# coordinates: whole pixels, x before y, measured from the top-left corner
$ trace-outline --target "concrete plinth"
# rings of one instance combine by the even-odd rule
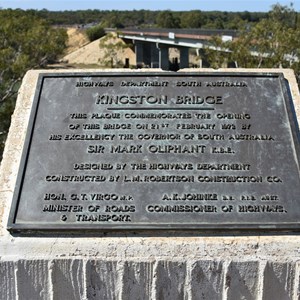
[[[26,74],[20,90],[0,170],[0,300],[70,299],[126,299],[131,300],[144,299],[155,300],[210,299],[230,299],[234,300],[245,299],[260,299],[269,300],[299,299],[300,257],[300,235],[296,233],[292,234],[275,234],[271,232],[245,232],[237,233],[225,232],[177,231],[166,234],[162,231],[150,231],[142,233],[117,232],[106,235],[101,234],[89,237],[75,236],[21,237],[17,235],[12,235],[6,230],[6,226],[17,175],[31,107],[39,71],[31,71]],[[283,72],[289,82],[298,118],[300,117],[300,99],[296,80],[291,70],[277,70],[223,69],[224,72]],[[96,70],[67,70],[67,72],[88,72],[92,74]],[[193,69],[182,71],[203,72],[214,71]],[[124,71],[114,69],[113,73]]]

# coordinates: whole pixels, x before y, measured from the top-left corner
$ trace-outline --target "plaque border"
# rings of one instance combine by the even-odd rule
[[[184,231],[190,230],[205,231],[218,231],[222,230],[229,231],[292,231],[300,231],[300,217],[298,222],[276,222],[264,224],[258,222],[249,224],[239,222],[233,223],[229,222],[215,223],[192,223],[140,224],[128,224],[124,223],[120,224],[114,223],[107,224],[103,223],[81,223],[78,225],[62,223],[60,224],[54,224],[16,223],[16,217],[20,200],[25,172],[35,124],[38,111],[43,84],[45,78],[66,78],[87,77],[91,78],[96,77],[116,77],[121,78],[132,77],[136,78],[141,77],[182,77],[186,76],[193,77],[237,77],[241,78],[245,77],[278,78],[280,83],[285,108],[291,129],[292,137],[298,161],[300,165],[300,135],[297,117],[288,81],[284,78],[284,74],[279,72],[235,72],[200,72],[125,72],[94,72],[90,74],[86,72],[64,72],[50,73],[46,71],[39,73],[34,95],[20,162],[7,225],[7,230],[12,233],[30,234],[39,232],[43,234],[52,233],[60,234],[72,233],[79,234],[83,231],[86,233],[121,231],[167,230]]]

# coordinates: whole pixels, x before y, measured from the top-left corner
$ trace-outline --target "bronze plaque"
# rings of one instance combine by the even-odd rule
[[[8,226],[9,230],[14,232],[43,231],[73,231],[77,232],[110,230],[149,229],[279,229],[299,230],[300,209],[299,132],[290,92],[282,74],[244,73],[105,73],[46,74],[40,75],[33,106]]]

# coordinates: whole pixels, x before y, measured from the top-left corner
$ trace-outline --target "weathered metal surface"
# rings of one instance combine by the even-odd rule
[[[299,229],[300,212],[299,132],[288,88],[281,74],[225,73],[212,74],[144,73],[125,74],[99,73],[92,76],[88,74],[42,74],[39,78],[8,226],[10,231],[47,230],[68,230],[72,231],[121,229]]]

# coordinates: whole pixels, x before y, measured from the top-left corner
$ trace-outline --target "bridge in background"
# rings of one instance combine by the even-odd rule
[[[180,51],[179,60],[172,63],[178,64],[178,68],[180,69],[189,67],[189,49],[191,48],[196,49],[198,55],[202,48],[208,48],[219,51],[227,51],[223,49],[218,49],[209,42],[213,36],[220,36],[223,41],[231,41],[237,37],[239,31],[231,30],[213,30],[191,29],[124,29],[117,35],[123,39],[132,41],[135,47],[136,61],[138,67],[143,67],[160,68],[164,70],[170,70],[169,48],[176,48]]]

